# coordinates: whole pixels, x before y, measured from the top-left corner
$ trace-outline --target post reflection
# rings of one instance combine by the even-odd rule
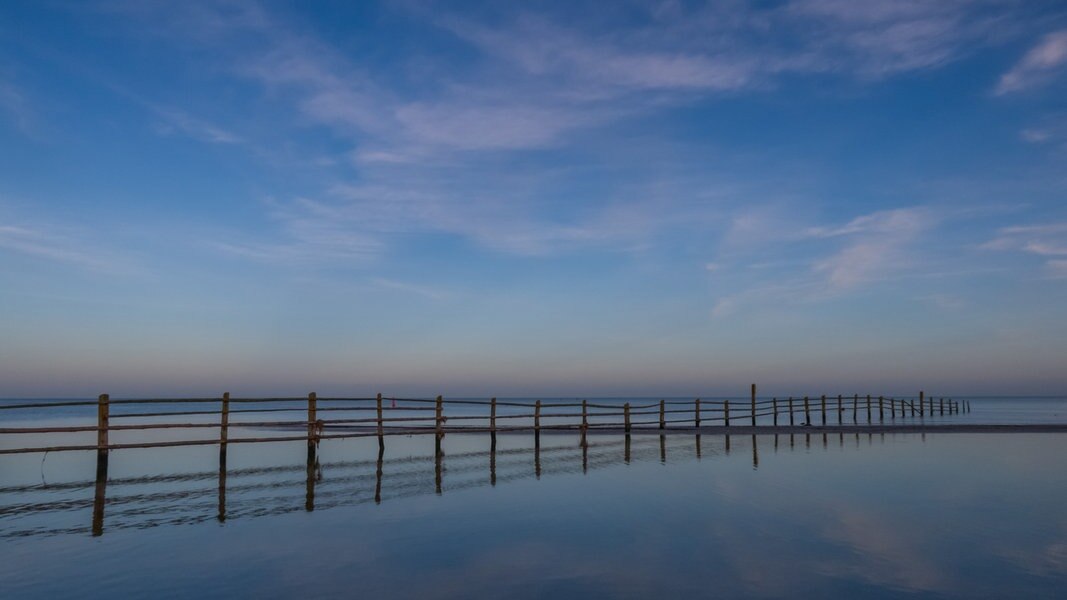
[[[97,454],[95,485],[91,531],[94,537],[99,536],[103,534],[103,529],[104,509],[106,501],[106,491],[108,472],[108,456],[107,451],[102,451]]]

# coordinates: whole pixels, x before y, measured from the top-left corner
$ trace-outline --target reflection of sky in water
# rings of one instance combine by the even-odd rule
[[[897,595],[1050,597],[1067,585],[1067,478],[1060,463],[1067,441],[1061,434],[829,436],[759,437],[757,469],[750,436],[731,436],[729,453],[721,436],[703,436],[698,450],[694,436],[633,435],[627,464],[623,436],[592,436],[584,458],[576,435],[545,435],[536,455],[530,435],[500,435],[495,458],[496,486],[490,485],[489,439],[479,435],[447,435],[438,496],[432,437],[388,438],[382,465],[380,504],[376,504],[376,440],[323,441],[314,480],[314,512],[306,512],[308,483],[302,443],[232,445],[227,456],[226,523],[218,523],[218,449],[213,447],[118,451],[111,455],[103,537],[91,537],[94,461],[93,453],[0,456],[0,597],[201,596],[320,597],[381,594],[399,597],[571,597],[784,596],[884,597]]]

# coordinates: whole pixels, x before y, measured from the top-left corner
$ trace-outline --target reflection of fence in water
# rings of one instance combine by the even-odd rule
[[[625,440],[606,439],[583,445],[550,446],[497,450],[494,443],[488,451],[448,453],[385,459],[381,450],[377,460],[347,461],[320,463],[318,454],[310,455],[308,464],[226,470],[227,450],[219,450],[219,470],[154,476],[107,479],[106,469],[98,472],[97,480],[43,485],[0,487],[0,497],[31,494],[65,496],[57,499],[0,506],[0,522],[14,516],[14,523],[0,530],[0,537],[36,536],[91,532],[99,536],[104,531],[105,513],[108,529],[145,528],[239,518],[275,515],[304,510],[316,510],[473,488],[552,474],[577,474],[635,460],[646,460],[663,456],[666,442],[645,438],[634,441],[628,435]],[[92,508],[92,526],[73,524],[67,527],[25,525],[25,521],[37,518],[52,523],[58,515],[82,514]],[[137,492],[143,487],[178,486],[174,489]],[[93,488],[94,497],[70,497]]]
[[[577,474],[630,462],[666,462],[669,456],[686,460],[731,453],[731,436],[714,437],[711,445],[698,434],[691,436],[633,436],[542,447],[537,439],[533,447],[498,450],[492,441],[489,450],[450,454],[439,450],[430,455],[385,458],[381,448],[376,460],[344,461],[321,463],[317,453],[309,455],[307,464],[226,470],[227,449],[220,449],[218,471],[107,479],[106,467],[91,481],[0,488],[0,497],[30,493],[72,495],[94,488],[94,496],[19,503],[0,507],[0,521],[16,516],[14,524],[0,530],[0,537],[16,537],[90,533],[101,536],[106,522],[108,530],[148,528],[268,516],[381,502],[415,496],[463,490],[547,475]],[[824,434],[782,435],[792,448],[801,443],[810,449],[813,436],[828,448],[830,436],[837,437],[839,446],[845,444],[846,434]],[[760,466],[758,437],[742,436],[749,442],[753,468]],[[176,485],[177,489],[136,492],[138,487]],[[73,523],[65,527],[51,524],[60,514]],[[49,522],[38,526],[22,524],[36,517]],[[91,525],[86,527],[84,513],[92,508]],[[779,451],[779,435],[774,435],[773,450]],[[860,444],[860,433],[855,433],[855,442]],[[870,442],[875,434],[865,434]]]

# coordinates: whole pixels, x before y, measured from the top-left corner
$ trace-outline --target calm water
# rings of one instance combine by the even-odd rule
[[[538,447],[529,434],[500,435],[494,453],[487,435],[448,434],[438,462],[431,437],[390,437],[380,458],[375,439],[325,440],[310,465],[303,442],[229,446],[222,469],[218,446],[115,451],[111,454],[106,478],[97,483],[95,452],[0,456],[0,598],[231,597],[236,595],[275,598],[375,596],[443,598],[606,597],[1062,597],[1067,583],[1067,434],[1013,434],[721,436],[592,435],[584,450],[575,434],[542,435]],[[1063,400],[975,400],[967,422],[1063,422]],[[27,439],[1,434],[5,447],[26,443]]]

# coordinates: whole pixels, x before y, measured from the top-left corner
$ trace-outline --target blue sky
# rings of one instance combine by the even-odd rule
[[[751,380],[768,393],[1050,393],[1067,391],[1067,9],[1059,2],[976,0],[865,2],[834,0],[687,2],[163,2],[107,0],[100,2],[4,2],[0,16],[0,396],[295,393],[538,395],[740,395]]]

